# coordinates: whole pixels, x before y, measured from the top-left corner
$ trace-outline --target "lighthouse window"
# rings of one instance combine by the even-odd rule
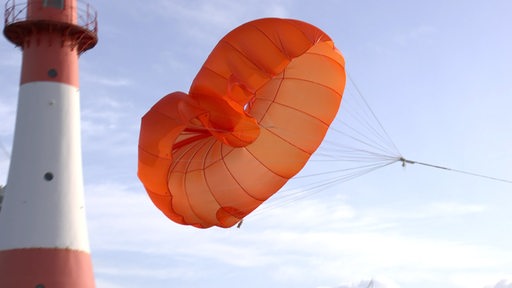
[[[56,70],[52,68],[53,69],[48,70],[48,76],[52,78],[53,78],[57,77],[58,73],[57,74],[57,70]]]
[[[64,0],[44,0],[43,2],[43,6],[46,7],[52,7],[60,9],[63,9],[64,7]]]
[[[54,177],[53,173],[49,172],[48,172],[44,174],[44,179],[47,181],[51,181]]]

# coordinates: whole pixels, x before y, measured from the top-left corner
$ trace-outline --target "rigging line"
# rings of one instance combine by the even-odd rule
[[[362,132],[365,132],[360,130],[362,129],[355,129],[357,128],[349,125],[345,122],[344,122],[339,125],[346,127],[352,131],[353,135],[351,135],[347,132],[343,132],[334,128],[333,129],[335,132],[349,136],[356,137],[354,135],[360,136],[358,137],[361,137],[357,139],[365,139],[369,142],[373,142],[375,146],[379,146],[387,149],[390,146],[388,140],[383,137],[375,133],[374,134],[373,136],[378,139],[373,139]],[[383,143],[387,145],[384,145],[379,143]],[[372,132],[370,131],[365,131],[368,132]]]
[[[310,161],[342,161],[348,159],[364,159],[368,160],[383,159],[396,159],[396,156],[392,156],[378,153],[373,153],[370,151],[364,151],[341,149],[331,149],[328,151],[320,151],[311,157]]]
[[[355,168],[342,170],[338,170],[338,175],[330,176],[327,178],[320,178],[319,180],[315,181],[305,184],[301,184],[297,181],[292,181],[302,178],[306,178],[310,175],[302,176],[303,177],[297,176],[289,180],[292,180],[288,186],[285,191],[300,189],[301,191],[289,194],[284,195],[283,199],[294,194],[298,194],[307,193],[316,190],[321,187],[330,186],[331,183],[343,182],[343,180],[347,180],[358,177],[376,169],[383,167],[396,162],[398,160],[393,160],[395,161],[390,161],[378,163],[372,165],[368,165]],[[326,176],[333,173],[328,172],[322,175]],[[300,185],[299,188],[294,188],[296,184]]]
[[[468,175],[487,179],[497,181],[508,183],[512,184],[512,180],[501,178],[490,176],[472,172],[456,169],[446,167],[427,163],[405,159],[404,157],[400,157],[398,160],[402,162],[402,166],[406,167],[404,166],[407,164],[415,164],[422,165],[428,167],[444,170],[455,172]]]
[[[400,160],[395,160],[372,167],[355,173],[350,173],[342,176],[336,177],[326,182],[320,184],[316,184],[311,186],[306,189],[297,192],[284,195],[277,199],[273,202],[268,203],[268,205],[259,207],[251,216],[256,217],[261,216],[267,212],[275,209],[281,207],[285,206],[297,201],[311,196],[321,192],[334,185],[338,183],[345,182],[357,178],[381,168],[382,168],[390,165]]]
[[[356,171],[371,168],[373,167],[382,165],[382,163],[387,163],[389,162],[394,163],[400,160],[393,159],[389,160],[373,161],[374,164],[360,165],[355,167],[347,168],[343,168],[332,170],[324,171],[316,173],[304,175],[299,174],[293,177],[293,179],[299,179],[303,178],[314,177],[324,175],[330,175],[348,171]]]
[[[366,138],[367,139],[364,139],[358,138],[353,135],[351,135],[348,133],[342,131],[331,126],[333,128],[329,128],[331,129],[339,134],[349,138],[356,142],[360,142],[359,143],[375,149],[387,154],[394,154],[389,152],[392,152],[387,149],[390,147],[383,146],[374,141],[370,139],[368,139],[368,137],[362,136],[362,138]],[[401,154],[397,151],[395,151],[397,156]],[[347,126],[349,128],[353,130],[355,130],[351,127]],[[355,132],[357,133],[355,134],[361,134],[359,133]]]
[[[374,113],[373,115],[369,105],[365,106],[361,96],[357,96],[355,92],[350,94],[360,99],[359,108],[355,110],[360,110],[364,111],[365,117],[360,119],[356,118],[353,118],[358,121],[358,125],[353,125],[358,128],[356,129],[359,134],[363,131],[367,131],[362,135],[373,135],[373,141],[376,143],[381,143],[387,147],[391,151],[396,151],[392,154],[399,154],[396,147],[393,142],[390,138],[388,134],[383,130],[382,125],[376,117]],[[349,122],[349,120],[345,120],[343,124],[347,125]],[[352,114],[352,112],[349,112],[348,115]]]
[[[330,150],[334,151],[331,153],[338,153],[333,155],[336,157],[339,157],[344,155],[359,156],[378,158],[390,159],[394,159],[398,156],[394,155],[384,154],[373,151],[360,149],[342,149],[345,147],[335,147]]]
[[[373,120],[371,116],[366,110],[364,106],[360,104],[361,105],[356,105],[353,99],[348,97],[351,96],[354,98],[358,96],[353,93],[349,93],[342,102],[342,106],[340,110],[340,114],[345,114],[341,116],[346,119],[352,118],[358,121],[362,127],[366,128],[365,129],[373,131],[376,134],[382,134],[372,124]],[[351,107],[356,106],[358,107]],[[347,121],[342,121],[345,122]]]
[[[357,130],[364,130],[372,134],[382,142],[389,142],[389,141],[383,131],[380,131],[375,123],[376,122],[371,115],[363,105],[356,105],[359,107],[350,107],[355,105],[345,100],[342,105],[341,112],[341,116],[344,120],[337,119],[340,124],[348,125],[351,119],[355,120],[358,128]],[[354,97],[358,97],[354,93],[350,93]]]
[[[334,158],[339,154],[341,155],[345,155],[349,153],[353,154],[364,155],[372,155],[380,157],[395,158],[399,157],[400,155],[393,154],[393,153],[387,150],[385,154],[374,150],[377,150],[377,148],[373,146],[373,150],[360,148],[356,148],[353,143],[348,143],[344,144],[342,140],[336,139],[337,140],[331,139],[326,139],[322,144],[320,151],[318,155],[326,154]],[[371,146],[368,147],[372,148]],[[327,150],[329,151],[322,151]]]
[[[345,138],[331,139],[325,139],[321,146],[319,148],[320,152],[324,153],[328,153],[332,155],[351,153],[366,154],[378,155],[380,156],[385,155],[394,158],[401,156],[393,153],[389,150],[384,147],[379,147],[365,142],[360,139],[356,140],[355,137],[345,135],[341,134],[340,136]],[[356,144],[363,144],[363,148],[357,148]],[[377,150],[385,150],[383,151],[375,151]]]
[[[362,139],[366,139],[366,141],[372,142],[375,146],[386,147],[387,150],[396,150],[391,142],[382,131],[379,131],[378,126],[375,119],[372,124],[367,120],[350,117],[350,113],[346,113],[344,122],[338,119],[334,121],[334,125],[329,126],[329,129],[337,133],[342,134],[356,138]],[[341,128],[346,128],[347,132],[342,132]],[[351,123],[350,120],[353,120],[357,123]],[[398,153],[392,153],[395,154],[400,154]]]
[[[362,128],[368,132],[373,133],[373,135],[381,141],[391,146],[389,142],[390,142],[385,132],[381,131],[374,125],[375,119],[372,120],[371,114],[367,112],[365,113],[360,113],[366,111],[365,106],[359,103],[358,107],[352,109],[348,109],[342,110],[342,114],[343,112],[348,120],[347,116],[350,116],[360,124],[359,128]],[[345,102],[345,108],[350,106],[351,102]],[[354,97],[358,97],[354,93],[350,93],[350,95],[354,95]],[[347,121],[342,121],[346,125]],[[354,105],[356,104],[351,104]]]
[[[365,124],[367,129],[373,130],[376,135],[386,142],[391,143],[390,147],[393,146],[391,139],[384,129],[382,124],[379,121],[376,115],[371,108],[359,89],[358,88],[353,80],[349,76],[349,80],[351,81],[353,86],[355,91],[349,91],[350,95],[352,95],[355,97],[347,99],[354,101],[354,105],[358,104],[356,105],[360,108],[355,110],[357,111],[352,113],[362,114],[364,116],[360,118],[362,119],[364,118],[364,122],[361,121],[362,124]],[[374,123],[376,121],[379,126],[375,126]],[[345,111],[346,114],[349,111]],[[380,125],[380,130],[378,129]],[[358,101],[355,100],[358,99]]]
[[[360,167],[353,169],[348,169],[342,172],[349,172],[347,173],[341,173],[337,176],[331,177],[327,179],[322,179],[318,181],[312,182],[308,184],[299,186],[302,191],[292,194],[296,194],[307,193],[316,190],[320,188],[330,186],[335,183],[344,182],[361,176],[370,172],[378,169],[392,164],[399,160],[394,160],[385,162],[377,163],[373,165],[369,165],[364,167]],[[289,186],[290,190],[294,190],[297,188],[293,188],[294,183]]]
[[[386,135],[390,142],[393,146],[396,152],[399,152],[399,150],[395,144],[391,139],[391,138],[384,128],[382,124],[378,119],[366,100],[358,87],[350,75],[350,74],[347,73],[347,77],[356,90],[358,94],[361,98],[379,125],[382,130]]]
[[[395,159],[390,157],[388,158],[365,157],[363,156],[356,157],[356,156],[352,157],[346,156],[348,157],[341,157],[338,159],[311,159],[308,161],[317,162],[340,163],[341,162],[354,162],[358,163],[365,162],[373,162],[384,161],[393,159]]]
[[[392,161],[369,167],[362,169],[355,169],[350,172],[342,174],[338,176],[327,179],[320,181],[314,182],[309,185],[303,186],[306,189],[303,191],[295,194],[306,194],[311,195],[320,192],[328,187],[335,185],[333,184],[341,183],[360,177],[373,171],[395,163],[397,161]]]

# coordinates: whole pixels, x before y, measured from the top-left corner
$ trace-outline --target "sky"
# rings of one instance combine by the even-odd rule
[[[198,70],[214,46],[227,32],[248,21],[266,17],[294,18],[311,23],[329,34],[345,57],[347,73],[353,81],[347,87],[341,110],[325,143],[318,151],[318,155],[350,156],[350,152],[341,153],[334,148],[345,143],[337,131],[360,125],[350,112],[372,115],[367,106],[349,105],[362,95],[378,119],[374,127],[380,123],[398,150],[398,157],[508,180],[512,179],[512,113],[512,1],[401,1],[353,0],[325,1],[287,0],[99,1],[90,0],[99,13],[99,44],[80,58],[82,141],[87,220],[96,281],[98,288],[173,287],[265,287],[366,288],[371,280],[376,288],[435,287],[458,288],[512,288],[512,208],[512,184],[421,165],[395,163],[349,180],[345,179],[317,189],[306,188],[308,179],[295,182],[246,219],[240,229],[200,229],[179,225],[167,219],[151,202],[137,176],[137,148],[140,119],[156,101],[172,91],[187,91]],[[0,185],[6,182],[14,127],[21,59],[21,51],[5,39],[0,42]],[[321,171],[326,165],[313,161],[305,168],[310,172]],[[351,142],[353,150],[370,149]],[[292,201],[284,201],[286,195],[300,195]]]

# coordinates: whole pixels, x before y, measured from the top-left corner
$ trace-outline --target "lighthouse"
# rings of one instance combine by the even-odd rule
[[[22,64],[14,138],[7,183],[3,189],[4,196],[0,213],[0,288],[84,288],[95,287],[85,216],[81,151],[78,59],[81,54],[97,44],[97,18],[95,10],[87,4],[77,0],[36,0],[20,1],[10,0],[6,2],[4,36],[22,50]]]

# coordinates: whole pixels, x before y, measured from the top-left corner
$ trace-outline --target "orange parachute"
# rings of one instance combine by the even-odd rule
[[[322,141],[339,108],[345,84],[344,59],[328,35],[308,23],[289,19],[265,18],[246,23],[227,34],[217,45],[209,56],[192,83],[189,93],[175,92],[166,96],[156,103],[142,119],[139,143],[139,158],[138,175],[155,205],[168,217],[175,222],[202,228],[214,226],[227,227],[233,226],[280,189],[287,181],[301,170]]]

